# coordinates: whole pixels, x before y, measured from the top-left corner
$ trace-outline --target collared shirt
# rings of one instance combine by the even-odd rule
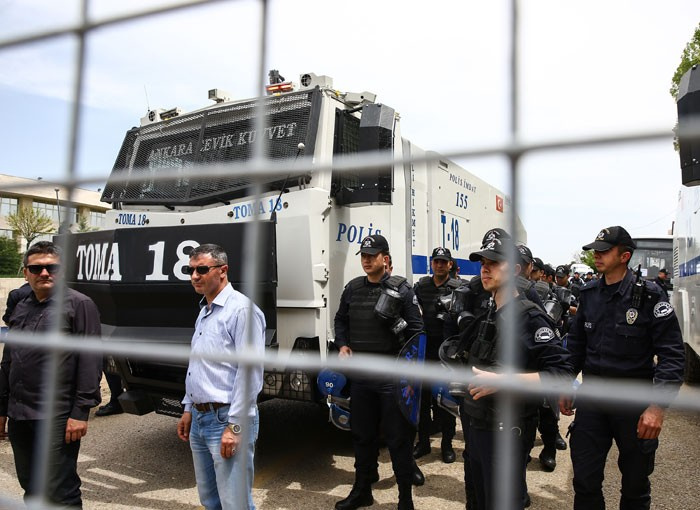
[[[264,315],[254,304],[252,321],[248,320],[251,301],[229,284],[216,296],[210,305],[206,306],[205,298],[200,304],[201,309],[195,325],[195,330],[191,344],[191,353],[196,354],[232,354],[237,351],[247,350],[262,355],[265,348],[265,333],[266,325]],[[230,404],[229,415],[229,423],[239,423],[244,416],[255,416],[257,397],[262,388],[263,378],[263,365],[250,366],[247,371],[239,368],[237,363],[198,358],[191,358],[189,364],[186,379],[186,394],[182,402],[186,411],[191,411],[192,404],[214,402]],[[244,378],[247,374],[248,383],[244,390]]]
[[[43,419],[43,408],[45,404],[45,381],[51,352],[35,346],[5,345],[0,370],[0,416],[8,416],[15,420],[32,420]],[[93,353],[60,351],[58,364],[59,370],[57,381],[55,411],[57,415],[68,413],[71,418],[84,421],[88,419],[90,409],[100,403],[100,382],[102,370],[102,357]],[[99,336],[101,332],[99,312],[95,304],[89,297],[67,288],[60,328],[63,333],[78,336]],[[56,303],[51,297],[40,303],[32,292],[16,306],[9,320],[9,329],[28,332],[45,331],[51,326]]]

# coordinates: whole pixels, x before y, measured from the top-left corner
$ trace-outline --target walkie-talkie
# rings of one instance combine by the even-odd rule
[[[487,316],[483,322],[479,325],[477,336],[471,348],[471,353],[473,357],[483,362],[488,361],[492,357],[495,344],[496,329],[495,310],[496,308],[494,299],[490,297]]]
[[[632,294],[632,308],[639,309],[641,308],[646,288],[646,281],[642,278],[641,269],[641,264],[639,264],[637,269],[635,272],[636,276],[636,280],[633,287]]]

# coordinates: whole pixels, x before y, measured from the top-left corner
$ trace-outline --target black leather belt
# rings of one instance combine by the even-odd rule
[[[200,412],[204,413],[216,410],[222,407],[229,405],[229,404],[215,402],[206,403],[192,404],[194,408],[195,408]]]

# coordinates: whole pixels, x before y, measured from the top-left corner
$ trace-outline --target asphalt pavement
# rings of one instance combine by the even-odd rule
[[[176,419],[153,414],[140,417],[123,414],[109,417],[91,417],[88,434],[83,440],[78,470],[83,480],[84,509],[142,509],[187,510],[201,508],[197,495],[189,447],[176,437]],[[273,400],[261,404],[261,430],[257,447],[254,497],[258,510],[287,509],[332,509],[335,502],[348,494],[353,481],[353,456],[349,433],[340,431],[328,423],[325,409],[319,405]],[[672,410],[667,416],[652,482],[653,509],[694,510],[699,508],[695,491],[700,483],[698,456],[700,452],[700,415]],[[457,463],[445,464],[440,460],[439,437],[432,438],[433,452],[417,461],[426,476],[426,485],[414,489],[414,501],[417,509],[448,510],[464,508],[463,466],[461,456],[464,444],[459,430],[454,445],[458,455]],[[568,450],[557,455],[558,466],[553,473],[543,472],[537,459],[541,446],[538,439],[528,471],[528,481],[533,509],[551,510],[573,508],[572,473]],[[380,455],[380,481],[374,485],[375,510],[396,509],[397,491],[387,450],[383,448]],[[0,490],[4,495],[20,499],[21,490],[16,480],[10,444],[4,440],[0,445]],[[616,465],[616,453],[613,446],[608,462],[605,485],[608,508],[616,508],[620,481]],[[564,435],[569,419],[563,417],[560,428]]]

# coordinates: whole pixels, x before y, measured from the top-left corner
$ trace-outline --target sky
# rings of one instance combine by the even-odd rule
[[[673,151],[671,130],[676,121],[675,104],[668,91],[683,49],[700,21],[700,3],[696,0],[633,0],[602,1],[521,0],[520,5],[518,96],[518,140],[529,143],[622,134],[669,131],[667,139],[592,148],[526,153],[518,167],[519,212],[533,253],[554,265],[567,262],[605,226],[624,225],[633,236],[665,236],[673,224],[680,181],[678,155]],[[333,77],[335,88],[345,91],[371,91],[401,114],[402,135],[425,149],[448,153],[501,145],[509,141],[509,78],[510,14],[508,1],[396,1],[270,0],[266,68],[277,68],[288,80],[308,71]],[[126,131],[138,123],[149,107],[195,109],[208,105],[207,90],[221,87],[240,99],[257,96],[258,43],[261,19],[259,2],[242,0],[207,5],[128,23],[104,26],[87,37],[86,69],[76,171],[80,177],[107,178]],[[34,178],[59,179],[67,173],[69,130],[77,44],[74,37],[64,36],[0,51],[0,112],[4,121],[0,131],[0,173]],[[0,0],[0,40],[70,25],[79,19],[78,0]],[[455,159],[479,177],[507,192],[512,190],[504,157]],[[89,1],[90,18],[97,20],[167,3],[161,0]]]

